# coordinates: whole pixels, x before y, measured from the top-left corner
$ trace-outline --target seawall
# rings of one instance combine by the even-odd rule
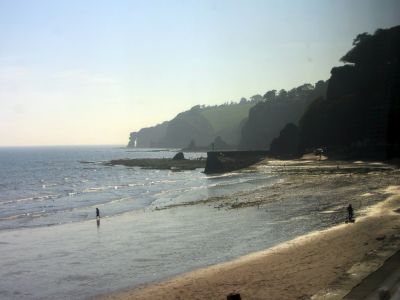
[[[245,168],[258,162],[262,160],[271,153],[269,151],[208,151],[207,154],[207,159],[205,169],[204,171],[206,174],[227,172]]]

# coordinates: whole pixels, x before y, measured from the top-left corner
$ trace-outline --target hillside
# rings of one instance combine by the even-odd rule
[[[324,96],[326,92],[327,82],[322,81],[318,81],[315,85],[305,84],[287,91],[281,89],[277,94],[276,90],[268,91],[264,96],[264,101],[258,103],[250,110],[248,118],[242,128],[241,137],[239,148],[246,150],[265,150],[269,149],[271,141],[278,136],[283,127],[288,123],[292,123],[297,124],[310,103],[316,98],[320,96]]]
[[[262,97],[258,95],[253,96],[250,101],[243,99],[238,103],[234,103],[208,107],[198,105],[178,115],[172,120],[150,128],[145,128],[131,134],[130,146],[146,147],[170,147],[210,148],[210,143],[220,144],[225,148],[253,150],[270,150],[277,155],[295,156],[317,148],[323,148],[331,153],[357,157],[372,157],[385,158],[398,157],[400,153],[400,138],[398,134],[400,124],[400,25],[389,29],[379,29],[373,34],[364,33],[357,36],[353,43],[353,47],[341,60],[346,65],[332,68],[329,81],[318,81],[315,85],[305,84],[290,90],[269,91]]]
[[[189,110],[178,114],[174,119],[152,127],[142,129],[137,132],[132,132],[130,136],[130,140],[128,147],[144,147],[161,147],[184,148],[193,142],[196,147],[207,148],[218,137],[233,148],[237,145],[240,137],[240,132],[241,126],[248,115],[249,109],[255,105],[256,101],[250,101],[244,100],[239,103],[235,103],[212,106],[202,106],[198,105],[193,107]]]
[[[280,130],[288,123],[293,123],[297,124],[310,103],[319,96],[325,96],[327,83],[321,80],[314,85],[307,83],[287,91],[282,89],[277,94],[276,90],[267,91],[264,96],[254,95],[249,100],[242,98],[239,103],[234,103],[211,106],[196,105],[189,110],[178,114],[174,119],[152,127],[144,128],[137,132],[131,132],[129,147],[134,147],[135,143],[137,147],[154,147],[187,148],[191,150],[202,149],[211,149],[211,142],[219,149],[267,150],[272,140],[279,135]]]
[[[343,157],[388,159],[400,156],[400,137],[398,133],[400,128],[400,25],[389,29],[379,29],[373,34],[363,33],[354,38],[353,47],[341,60],[346,65],[332,69],[326,96],[316,99],[302,117],[300,121],[298,130],[293,129],[282,131],[280,137],[274,141],[274,147],[273,151],[277,154],[300,154],[316,148],[324,148],[329,155],[339,155]],[[299,142],[295,145],[286,143],[288,139],[294,139]]]
[[[226,128],[231,128],[240,124],[237,122],[247,118],[249,110],[256,104],[254,103],[245,103],[243,104],[229,105],[225,106],[213,107],[208,107],[202,110],[201,114],[207,119],[216,132],[220,131]]]

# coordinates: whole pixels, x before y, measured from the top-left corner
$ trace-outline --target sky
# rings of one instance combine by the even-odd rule
[[[130,132],[166,121],[197,104],[214,105],[266,92],[272,89],[290,89],[298,85],[329,79],[331,67],[341,65],[340,58],[349,50],[356,35],[363,32],[373,33],[377,28],[388,28],[400,24],[400,0],[293,0],[289,1],[225,0],[172,0],[154,1],[116,0],[112,1],[38,0],[0,0],[0,146],[115,144],[127,144]]]

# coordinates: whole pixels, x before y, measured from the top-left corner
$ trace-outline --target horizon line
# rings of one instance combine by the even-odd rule
[[[31,145],[0,145],[0,148],[20,148],[39,147],[71,147],[78,146],[82,147],[99,146],[110,146],[127,147],[126,144],[46,144],[40,145],[35,144]]]

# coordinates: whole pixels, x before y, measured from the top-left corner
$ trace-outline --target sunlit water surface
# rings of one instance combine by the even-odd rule
[[[229,195],[239,191],[252,190],[270,185],[281,179],[268,172],[238,172],[217,176],[207,176],[199,170],[180,172],[104,166],[102,162],[115,158],[172,157],[176,151],[136,151],[113,147],[48,147],[44,148],[0,148],[0,258],[0,299],[38,298],[43,299],[80,299],[160,280],[183,272],[229,260],[251,252],[267,248],[305,233],[330,226],[337,221],[331,214],[316,213],[312,201],[298,197],[272,202],[259,208],[217,209],[210,205],[194,205],[158,210],[168,205],[201,200],[211,196]],[[95,218],[95,207],[101,208],[101,223],[97,224]],[[319,199],[321,206],[330,208],[331,203],[322,203],[323,199]],[[198,153],[186,155],[194,158],[206,155]]]

